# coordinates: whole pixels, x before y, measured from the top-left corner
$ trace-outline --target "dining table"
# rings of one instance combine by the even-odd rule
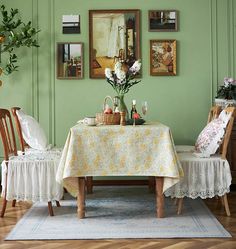
[[[77,124],[70,128],[63,150],[56,176],[56,180],[63,185],[72,196],[77,197],[77,212],[79,218],[85,218],[85,177],[92,176],[142,176],[155,177],[156,189],[156,214],[158,218],[164,217],[164,192],[179,181],[183,175],[183,171],[176,152],[171,131],[169,127],[159,122],[154,122],[141,125],[128,125],[124,126],[116,125],[100,125],[90,126],[83,124]]]

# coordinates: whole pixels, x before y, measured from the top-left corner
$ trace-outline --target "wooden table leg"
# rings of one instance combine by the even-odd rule
[[[157,177],[155,178],[156,182],[156,202],[157,208],[156,210],[157,214],[157,218],[163,218],[164,216],[164,201],[163,188],[164,178],[162,177]]]
[[[77,206],[78,206],[77,210],[78,218],[81,219],[85,217],[85,177],[79,177],[78,180],[79,186],[77,200]]]
[[[93,192],[93,177],[91,176],[87,176],[86,179],[87,193],[88,194],[92,194]]]

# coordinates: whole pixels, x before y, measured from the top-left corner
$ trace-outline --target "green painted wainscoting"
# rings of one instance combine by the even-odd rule
[[[13,106],[21,106],[28,113],[36,117],[46,131],[50,143],[58,146],[63,146],[70,127],[74,125],[76,121],[87,115],[92,115],[100,111],[103,100],[106,95],[115,95],[113,90],[104,79],[89,79],[89,38],[88,9],[141,9],[141,50],[143,67],[142,68],[142,82],[132,88],[126,97],[126,102],[130,108],[132,99],[136,99],[139,111],[141,101],[146,99],[149,103],[148,120],[158,120],[171,127],[175,142],[179,144],[193,144],[198,134],[205,124],[208,111],[216,92],[217,87],[222,81],[225,76],[236,76],[235,60],[236,56],[236,0],[121,0],[117,1],[103,0],[2,0],[8,8],[18,8],[24,21],[32,20],[33,24],[41,29],[38,37],[40,48],[26,49],[19,50],[20,66],[19,71],[2,79],[4,83],[0,90],[0,107],[9,108]],[[84,80],[57,80],[56,75],[56,42],[84,42]],[[149,39],[177,39],[177,76],[150,76],[149,71]],[[148,10],[156,10],[158,9],[174,9],[179,11],[179,32],[148,32]],[[81,34],[62,34],[62,14],[80,14],[81,20]]]

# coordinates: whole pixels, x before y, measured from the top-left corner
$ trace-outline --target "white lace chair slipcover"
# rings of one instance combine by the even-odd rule
[[[14,156],[10,157],[8,165],[8,172],[7,193],[6,198],[9,202],[10,200],[25,201],[34,201],[32,202],[41,201],[58,201],[62,198],[63,194],[63,187],[57,183],[55,179],[56,173],[61,155],[61,151],[51,151],[46,153],[37,151],[37,153],[26,153],[26,155]],[[5,161],[2,164],[2,197],[4,194],[5,189],[4,189],[6,178],[6,170]]]
[[[230,187],[232,178],[229,164],[227,160],[223,159],[219,156],[215,155],[208,158],[200,158],[195,155],[191,152],[185,152],[181,153],[178,153],[181,162],[185,177],[176,184],[167,190],[164,194],[167,196],[178,198],[188,197],[194,199],[198,197],[203,198],[201,199],[211,198],[215,196],[224,196],[225,194],[230,192]]]

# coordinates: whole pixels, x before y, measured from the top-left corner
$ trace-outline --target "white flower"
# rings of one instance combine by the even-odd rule
[[[229,78],[225,77],[224,80],[224,86],[227,87],[229,86],[230,82],[229,83]]]
[[[117,75],[117,71],[121,70],[122,66],[123,65],[119,62],[116,62],[115,67],[114,65],[114,70]]]
[[[126,78],[126,74],[123,70],[119,69],[116,70],[116,75],[117,77],[120,81],[121,84]]]
[[[136,61],[135,62],[129,70],[134,74],[135,74],[140,71],[141,67],[141,64],[138,60]]]
[[[233,83],[234,81],[234,79],[233,78],[229,78],[228,81],[229,83]]]
[[[108,78],[110,80],[114,80],[113,75],[112,77],[112,72],[110,68],[106,68],[105,70],[105,74],[106,78]]]

